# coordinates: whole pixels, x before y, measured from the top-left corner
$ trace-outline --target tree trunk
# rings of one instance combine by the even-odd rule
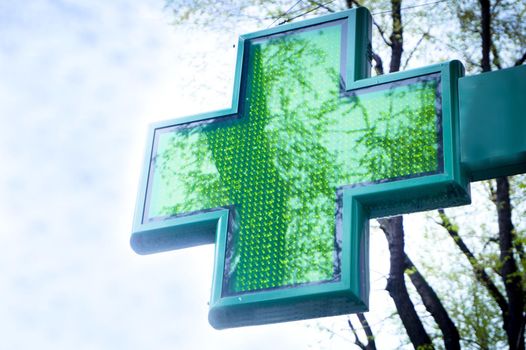
[[[403,28],[402,23],[401,8],[402,0],[391,0],[392,31],[390,37],[391,47],[391,51],[390,72],[396,72],[400,70],[401,64],[401,59],[403,51]]]
[[[391,218],[378,220],[382,229],[387,234],[390,256],[390,269],[389,276],[386,288],[394,302],[398,313],[413,345],[417,350],[419,347],[432,348],[433,346],[431,340],[426,331],[420,319],[410,298],[406,287],[404,278],[405,264],[403,219],[402,216]]]
[[[509,193],[509,183],[507,177],[497,178],[496,203],[498,217],[499,237],[500,261],[502,265],[500,272],[505,288],[508,301],[508,312],[504,320],[504,326],[507,336],[510,349],[524,350],[525,346],[523,330],[525,320],[523,315],[524,309],[524,296],[522,288],[522,281],[513,253],[513,247],[514,229],[511,218],[511,207]]]
[[[405,268],[408,272],[409,276],[412,282],[420,296],[427,310],[432,316],[442,332],[445,349],[450,350],[460,350],[460,338],[459,333],[455,325],[434,290],[427,282],[407,255],[405,253]]]
[[[434,348],[431,339],[426,332],[410,298],[405,284],[404,273],[408,263],[415,267],[404,252],[404,241],[403,218],[399,217],[378,220],[388,239],[390,255],[390,272],[386,289],[387,289],[395,304],[399,315],[412,343],[415,348],[423,347]],[[443,307],[437,295],[418,272],[411,277],[412,281],[422,298],[428,310],[433,310],[433,315],[444,335],[444,341],[447,349],[460,349],[458,331]],[[403,30],[401,9],[403,0],[391,0],[392,31],[390,37],[391,55],[389,73],[400,71],[403,50]],[[375,59],[380,68],[383,74],[381,60]]]
[[[490,0],[479,0],[481,12],[481,25],[482,29],[480,34],[482,43],[482,50],[481,67],[483,72],[491,71],[490,58],[491,42],[492,44],[491,35],[491,23]]]
[[[499,232],[500,264],[502,264],[500,272],[505,288],[508,301],[508,308],[503,318],[504,328],[506,332],[510,349],[525,350],[524,334],[524,330],[526,319],[524,312],[525,303],[521,277],[513,254],[514,250],[514,229],[511,218],[511,204],[509,194],[509,182],[506,177],[496,178],[497,187],[495,203],[497,211]],[[481,36],[482,48],[481,67],[483,72],[491,71],[490,58],[492,43],[491,10],[490,0],[479,0],[481,15]]]

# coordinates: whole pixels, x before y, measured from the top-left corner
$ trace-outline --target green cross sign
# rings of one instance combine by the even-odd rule
[[[456,61],[370,79],[370,63],[371,17],[364,7],[242,36],[239,43],[233,104],[230,109],[155,124],[151,127],[131,242],[137,253],[146,254],[215,242],[215,261],[209,319],[214,328],[222,328],[278,322],[364,311],[368,308],[368,222],[370,218],[469,203],[469,181],[472,173],[484,178],[484,161],[475,150],[470,174],[461,163],[459,115],[459,79],[463,73],[462,65]],[[502,165],[497,164],[494,170],[498,172]]]

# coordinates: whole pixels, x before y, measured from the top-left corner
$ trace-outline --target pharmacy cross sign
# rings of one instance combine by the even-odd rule
[[[488,132],[474,120],[490,115],[480,105],[478,95],[492,95],[498,81],[509,90],[509,81],[515,79],[519,91],[525,83],[517,77],[525,70],[504,73],[514,77],[462,81],[463,69],[458,60],[405,72],[370,78],[371,17],[365,7],[240,36],[232,108],[156,124],[151,127],[131,242],[135,252],[146,254],[215,242],[215,261],[209,319],[215,329],[286,321],[364,311],[368,308],[368,223],[370,218],[470,203],[469,181],[525,171],[526,144],[521,136],[512,134],[504,143],[494,136],[485,136],[490,150],[482,151],[477,137],[463,131],[460,121],[464,117],[469,128],[479,128],[478,135]],[[518,117],[523,106],[507,112],[516,123],[526,123]],[[464,115],[460,97],[466,99]],[[506,98],[513,98],[513,90]]]

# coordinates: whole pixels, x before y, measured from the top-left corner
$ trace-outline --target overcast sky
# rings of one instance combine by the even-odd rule
[[[0,349],[306,349],[351,347],[345,339],[317,331],[317,320],[221,331],[214,331],[207,323],[207,304],[210,292],[213,246],[208,246],[148,256],[137,256],[128,245],[148,123],[229,106],[235,57],[234,44],[239,33],[186,33],[170,24],[170,14],[163,12],[162,0],[123,1],[58,1],[32,0],[23,2],[0,0],[0,157],[2,164],[0,175],[0,234],[2,250],[0,258]],[[374,283],[371,307],[384,308],[377,300],[388,300],[374,260],[372,264]],[[320,323],[337,331],[345,329],[345,317],[337,317]],[[195,64],[194,57],[205,57],[206,64]],[[373,242],[374,256],[385,256]]]

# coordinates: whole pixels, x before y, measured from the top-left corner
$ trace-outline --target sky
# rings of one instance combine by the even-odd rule
[[[352,338],[346,330],[346,317],[216,331],[208,323],[207,318],[213,261],[213,245],[146,256],[136,255],[128,245],[148,126],[152,122],[229,107],[236,51],[233,44],[240,33],[190,32],[171,24],[170,13],[163,10],[163,2],[159,0],[127,1],[58,1],[33,0],[22,2],[0,0],[0,159],[3,165],[0,175],[0,237],[3,247],[0,260],[0,349],[274,349],[349,348]],[[371,308],[389,311],[387,294],[384,290],[385,244],[373,229],[371,248],[373,252]],[[336,330],[337,335],[319,331],[320,326]]]

